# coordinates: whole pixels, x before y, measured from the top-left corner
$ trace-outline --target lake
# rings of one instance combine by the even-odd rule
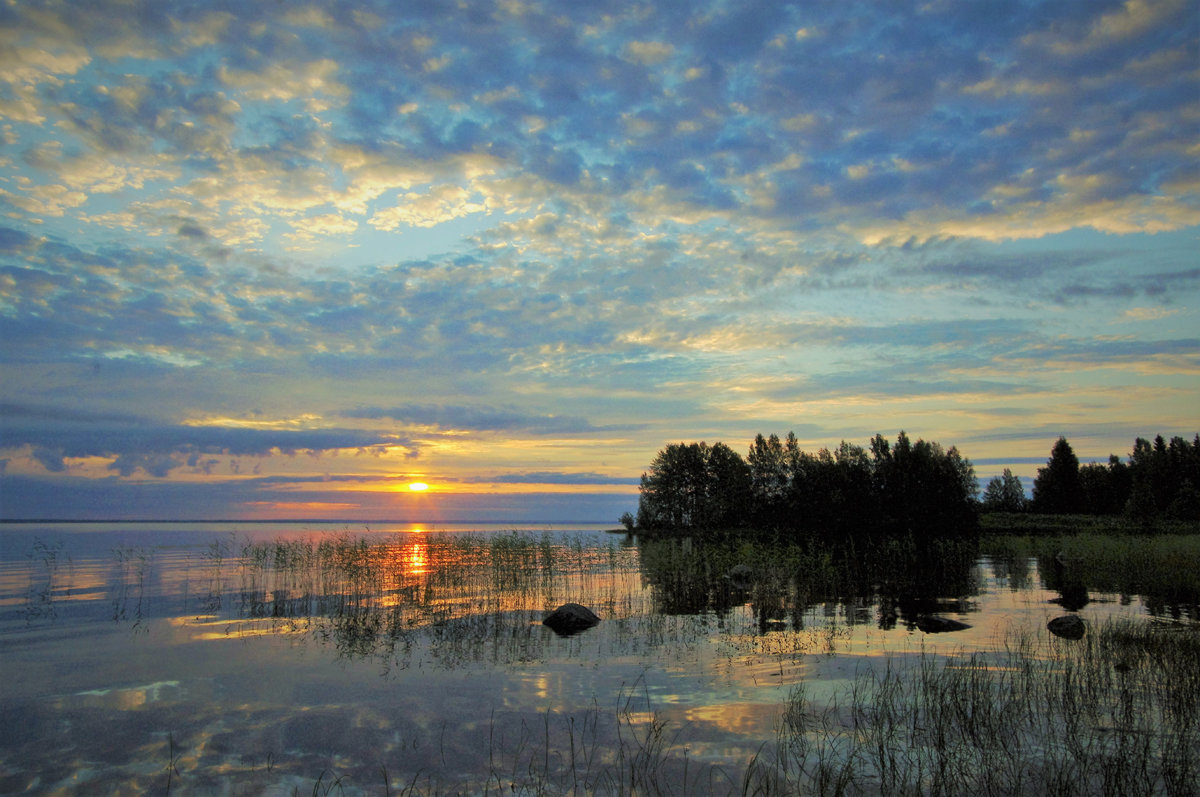
[[[888,540],[796,548],[750,542],[641,539],[595,526],[533,527],[279,524],[29,524],[0,525],[0,793],[117,794],[695,793],[889,791],[889,763],[857,750],[865,725],[881,728],[879,691],[893,672],[932,673],[941,663],[972,674],[1016,671],[1014,659],[1056,662],[1051,678],[1106,639],[1093,630],[1121,620],[1197,637],[1197,536],[1103,541],[1087,537],[949,542],[923,546]],[[1183,718],[1182,740],[1144,742],[1162,764],[1141,781],[1174,794],[1196,774],[1179,756],[1200,759],[1200,733]],[[565,601],[583,603],[601,616],[599,625],[561,637],[540,621]],[[924,755],[949,755],[922,741],[907,743],[906,776],[929,783]],[[1066,613],[1084,618],[1090,633],[1075,642],[1049,634],[1046,622]],[[1097,718],[1087,731],[1106,744],[1114,737]],[[1114,704],[1129,691],[1117,661]],[[1155,697],[1140,713],[1172,711]],[[873,713],[851,710],[869,692]],[[979,745],[984,763],[994,742]]]

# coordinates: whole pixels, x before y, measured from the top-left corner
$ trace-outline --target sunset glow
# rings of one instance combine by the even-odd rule
[[[1200,7],[1193,2],[794,4],[757,0],[703,4],[547,3],[354,4],[97,2],[56,4],[32,0],[8,6],[0,110],[0,519],[327,517],[331,519],[611,521],[636,507],[639,477],[666,443],[721,440],[744,455],[755,434],[794,432],[805,451],[907,434],[960,448],[984,482],[1007,467],[1028,482],[1061,434],[1084,462],[1129,454],[1136,436],[1194,436],[1200,423],[1200,183],[1197,179]]]

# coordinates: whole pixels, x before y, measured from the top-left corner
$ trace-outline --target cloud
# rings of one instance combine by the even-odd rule
[[[8,254],[30,250],[36,246],[37,238],[25,232],[7,227],[0,227],[0,252]]]
[[[199,455],[245,456],[264,457],[274,455],[294,456],[299,453],[324,454],[344,450],[369,450],[395,447],[418,451],[420,446],[410,439],[397,435],[354,429],[291,429],[188,425],[165,425],[147,422],[133,416],[11,404],[5,404],[0,410],[3,423],[0,446],[7,450],[16,450],[26,446],[33,447],[32,457],[50,471],[63,471],[65,459],[110,458],[109,468],[127,477],[139,469],[155,477],[165,477],[174,469],[196,462]]]
[[[583,434],[601,431],[626,431],[639,428],[639,424],[623,424],[598,427],[579,417],[531,414],[514,406],[409,404],[390,408],[368,407],[341,411],[339,416],[347,418],[394,421],[404,426],[431,427],[443,430],[482,431],[490,432],[519,430],[543,435],[558,434]]]
[[[462,216],[486,211],[487,207],[480,196],[473,197],[471,192],[459,186],[441,185],[420,193],[408,193],[399,198],[403,203],[379,211],[368,220],[370,224],[380,230],[393,230],[402,224],[417,227],[432,227]]]
[[[217,70],[217,78],[222,85],[249,101],[268,101],[285,102],[296,99],[303,99],[309,111],[327,111],[329,101],[343,102],[350,90],[337,79],[339,65],[333,59],[323,58],[314,60],[296,63],[272,63],[261,71],[221,68]]]
[[[1179,313],[1179,309],[1168,309],[1160,307],[1135,307],[1124,311],[1123,317],[1138,321],[1148,321],[1157,320],[1175,315]]]
[[[492,175],[537,174],[558,183],[576,186],[586,173],[591,200],[665,195],[675,217],[730,210],[776,224],[839,223],[864,240],[952,233],[995,239],[1043,235],[1088,223],[1102,230],[1172,229],[1197,222],[1193,211],[1169,192],[1153,197],[1155,184],[1172,185],[1193,157],[1150,152],[1146,138],[1168,145],[1191,77],[1148,68],[1155,54],[1178,51],[1187,19],[1180,3],[1133,2],[1118,10],[1041,9],[1041,16],[948,9],[932,3],[915,15],[859,14],[839,6],[791,10],[757,2],[693,13],[663,7],[635,15],[573,8],[565,20],[531,8],[520,15],[444,12],[419,36],[409,25],[365,31],[359,18],[258,9],[200,12],[194,20],[159,19],[156,26],[133,26],[146,70],[162,79],[131,73],[91,94],[86,80],[73,93],[72,130],[94,150],[72,159],[107,168],[112,176],[76,177],[80,186],[137,185],[179,174],[176,189],[226,244],[291,236],[290,222],[233,233],[239,219],[276,213],[328,217],[334,207],[359,213],[381,230],[442,223],[469,213],[539,207],[551,194],[500,197],[467,168],[465,159],[488,157]],[[1114,86],[1085,84],[1082,94],[1031,91],[1061,73],[1064,43],[1095,35],[1123,43],[1117,65],[1169,89],[1139,103]],[[230,55],[217,70],[192,70],[189,84],[168,58],[182,29],[194,46]],[[114,42],[99,8],[73,21],[82,32],[74,41]],[[59,201],[9,191],[27,212],[44,215],[71,211]],[[1107,79],[1113,70],[1079,56],[1063,85],[1079,86],[1081,76]],[[1102,120],[1115,105],[1136,125],[1124,138]],[[30,77],[47,114],[63,116],[50,102],[44,71]],[[1109,187],[1102,201],[1087,201],[1077,190],[1089,180]],[[791,153],[803,156],[794,168],[757,177]],[[630,130],[663,131],[649,140],[613,138]],[[675,60],[692,64],[678,75],[656,69]],[[156,140],[167,143],[170,156],[151,156]],[[299,102],[299,114],[281,114],[278,106]],[[91,58],[71,65],[77,73],[95,66]],[[984,134],[1005,128],[1001,146]],[[1079,134],[1104,136],[1085,147]]]
[[[499,518],[519,518],[526,523],[596,522],[601,518],[613,524],[622,512],[636,510],[636,498],[624,493],[525,493],[440,495],[433,493],[423,495],[420,506],[399,505],[389,492],[314,491],[300,495],[254,478],[187,483],[164,480],[87,479],[68,476],[34,477],[3,475],[6,499],[4,509],[6,518],[77,520],[99,517],[136,520],[190,519],[195,520],[263,519],[265,509],[294,507],[289,517],[367,522],[477,523],[492,524]]]
[[[577,485],[612,485],[631,486],[640,484],[640,477],[618,477],[594,473],[581,473],[538,471],[473,477],[464,481],[468,482],[508,484],[554,484]]]
[[[75,418],[20,415],[4,427],[21,441],[8,467],[67,476],[90,456],[121,474],[155,473],[162,482],[222,473],[238,455],[410,446],[413,429],[438,442],[457,431],[472,445],[545,444],[550,436],[593,435],[635,470],[647,458],[629,438],[736,432],[803,412],[815,436],[934,403],[1019,409],[1088,391],[1093,413],[1180,415],[1172,397],[1194,392],[1195,229],[1200,228],[1195,51],[1199,17],[1181,0],[1011,5],[933,1],[902,12],[886,4],[541,4],[364,4],[345,14],[326,4],[134,4],[101,1],[67,6],[23,2],[8,8],[0,64],[0,203],[6,216],[0,231],[0,401],[80,412]],[[567,474],[591,471],[556,452],[545,462],[488,464],[492,472]],[[312,419],[288,428],[189,426],[196,419]],[[1154,408],[1128,397],[1142,387],[1156,396]],[[117,417],[138,406],[146,417]]]
[[[66,466],[61,452],[52,450],[40,446],[33,448],[32,457],[49,472],[62,472],[66,470]]]
[[[625,58],[644,66],[653,66],[661,63],[669,59],[674,51],[674,47],[669,43],[650,41],[632,41],[625,45]]]

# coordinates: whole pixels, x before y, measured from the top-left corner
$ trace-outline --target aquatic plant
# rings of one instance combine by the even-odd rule
[[[889,659],[882,669],[862,670],[848,695],[830,702],[810,701],[802,685],[793,691],[783,714],[776,777],[798,793],[962,794],[969,793],[1107,794],[1193,794],[1198,775],[1200,674],[1194,664],[1200,652],[1200,633],[1193,627],[1121,620],[1109,622],[1076,643],[1017,635],[1002,655],[975,654],[941,659],[924,653],[913,660]]]
[[[590,604],[611,615],[631,591],[614,587],[614,581],[636,576],[636,557],[616,545],[598,546],[552,535],[510,532],[486,534],[354,535],[346,533],[213,546],[205,555],[209,563],[209,588],[201,607],[212,614],[222,612],[231,620],[231,633],[256,634],[267,628],[282,633],[303,634],[335,648],[340,658],[377,657],[387,671],[405,668],[417,647],[444,665],[510,655],[514,661],[531,659],[529,624],[559,603],[586,595]]]
[[[505,669],[531,678],[580,665],[611,673],[614,659],[660,678],[659,668],[696,668],[699,677],[753,684],[755,711],[769,729],[714,737],[719,725],[684,708],[691,695],[659,691],[661,683],[597,687],[589,709],[577,690],[493,703],[479,714],[410,717],[367,710],[350,722],[344,698],[322,697],[298,711],[288,696],[277,706],[238,706],[247,723],[184,718],[194,706],[181,690],[159,703],[152,689],[136,712],[119,713],[130,741],[153,725],[148,743],[130,745],[130,756],[109,752],[96,734],[82,733],[44,771],[74,772],[80,761],[110,761],[88,784],[104,790],[228,791],[335,794],[607,794],[1072,793],[1186,793],[1198,776],[1200,693],[1196,626],[1143,617],[1117,624],[1095,619],[1118,607],[1091,607],[1088,634],[1074,643],[1022,628],[971,643],[978,652],[949,653],[944,643],[913,651],[924,636],[902,631],[923,597],[956,609],[977,598],[980,551],[1030,579],[1059,560],[1103,580],[1122,578],[1121,562],[1141,580],[1155,572],[1184,586],[1194,542],[1183,536],[1099,539],[1084,535],[974,542],[857,536],[838,546],[734,538],[633,540],[540,534],[334,534],[254,541],[225,537],[200,552],[201,568],[185,571],[200,583],[182,603],[163,603],[162,550],[122,549],[102,567],[126,586],[127,619],[136,615],[140,579],[147,584],[146,627],[165,609],[175,629],[195,623],[196,639],[245,634],[247,645],[214,642],[210,647],[284,650],[306,640],[340,669],[423,689],[427,681],[401,669],[459,670],[464,680]],[[540,622],[548,608],[583,595],[605,619],[596,629],[565,641],[546,633]],[[843,690],[820,676],[822,662],[859,662],[860,670]],[[854,647],[894,624],[884,656]],[[114,718],[88,708],[81,719],[110,728]],[[118,580],[94,599],[106,615]],[[33,781],[32,772],[12,774],[5,792]],[[778,735],[770,733],[770,704],[778,699]],[[75,702],[100,700],[101,692],[89,690],[70,696]],[[55,594],[71,587],[58,576]]]
[[[143,623],[145,617],[145,581],[151,565],[152,553],[143,548],[121,546],[113,550],[114,563],[109,585],[113,621],[130,620],[134,631],[145,630]]]
[[[414,795],[484,794],[569,795],[700,794],[725,795],[968,794],[1124,795],[1133,794],[1192,795],[1200,772],[1200,671],[1193,665],[1200,652],[1200,633],[1193,627],[1121,620],[1107,622],[1076,643],[1014,630],[1006,633],[1002,652],[944,657],[927,652],[887,658],[874,667],[863,667],[848,687],[829,696],[799,682],[781,707],[777,739],[742,759],[702,760],[691,755],[686,730],[657,711],[643,680],[622,688],[611,710],[596,704],[579,715],[548,710],[533,717],[489,717],[486,774],[458,774],[442,754],[439,766],[400,775],[397,767],[381,764],[383,793]],[[375,784],[356,784],[332,771],[322,771],[312,783],[316,793],[374,793]]]
[[[59,570],[65,565],[69,571],[71,567],[71,557],[64,552],[62,540],[52,543],[36,538],[27,556],[30,563],[28,584],[23,612],[26,626],[42,619],[53,621],[57,616],[55,600],[70,596],[71,578],[69,572],[64,584]]]
[[[1033,560],[1048,589],[1073,589],[1117,595],[1124,602],[1139,594],[1150,614],[1200,622],[1200,534],[1108,534],[1090,530],[1050,535],[987,535],[981,542],[980,551],[994,560],[1005,563],[1006,570],[1021,571]]]

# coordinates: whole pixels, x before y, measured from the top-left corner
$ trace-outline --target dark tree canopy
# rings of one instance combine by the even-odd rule
[[[1015,476],[1009,468],[1005,468],[1000,476],[992,478],[985,489],[982,500],[984,512],[1022,512],[1026,507],[1026,499],[1023,486],[1019,478]]]
[[[1160,435],[1151,443],[1142,438],[1136,439],[1129,463],[1130,493],[1126,511],[1135,517],[1142,518],[1163,517],[1179,520],[1200,520],[1200,433],[1190,443],[1182,437],[1175,436],[1168,442]]]
[[[962,457],[955,446],[945,451],[938,443],[919,440],[912,444],[906,434],[901,432],[894,447],[889,450],[885,440],[877,435],[872,445],[875,458],[872,468],[877,495],[882,502],[881,513],[884,521],[907,531],[917,531],[923,526],[944,529],[975,526],[977,481],[971,463]]]
[[[1150,521],[1156,518],[1200,521],[1200,433],[1190,442],[1178,435],[1167,441],[1161,434],[1152,441],[1138,437],[1126,463],[1113,453],[1106,464],[1090,463],[1081,466],[1065,437],[1057,441],[1046,466],[1039,469],[1034,485],[1033,511],[1047,514],[1080,513],[1099,515],[1125,514],[1135,519]]]
[[[684,528],[729,527],[738,525],[745,516],[751,481],[749,468],[739,455],[723,443],[717,443],[712,446],[702,443],[670,444],[657,454],[648,471],[642,475],[637,525],[644,528]]]
[[[1065,437],[1060,437],[1052,449],[1050,458],[1046,466],[1038,469],[1038,474],[1033,485],[1033,510],[1040,513],[1057,514],[1076,513],[1082,511],[1084,503],[1079,461]]]
[[[1110,455],[1108,464],[1092,463],[1080,466],[1080,479],[1083,505],[1082,510],[1085,514],[1100,515],[1114,515],[1124,513],[1130,493],[1132,484],[1129,467],[1115,455]]]
[[[725,444],[672,444],[660,452],[643,478],[637,525],[649,528],[731,528],[743,526],[814,533],[838,530],[878,530],[946,533],[974,529],[976,481],[972,465],[954,448],[945,451],[939,444],[920,440],[914,443],[901,431],[893,448],[881,435],[872,440],[870,451],[844,441],[833,451],[822,449],[814,455],[801,450],[793,434],[755,438],[744,461]]]
[[[636,525],[645,528],[752,528],[811,534],[860,530],[937,534],[941,536],[975,528],[977,510],[1011,512],[1121,514],[1140,520],[1200,520],[1200,433],[1191,442],[1181,437],[1137,438],[1127,462],[1112,454],[1106,463],[1081,464],[1065,436],[1056,440],[1046,465],[1038,469],[1031,501],[1026,501],[1022,482],[1008,469],[990,481],[979,504],[976,500],[977,483],[972,465],[953,447],[945,451],[937,442],[915,441],[901,431],[894,444],[877,434],[866,449],[843,441],[835,450],[801,451],[795,436],[757,435],[744,458],[724,443],[674,443],[660,451],[642,480]],[[621,520],[628,527],[633,525],[632,515]]]

